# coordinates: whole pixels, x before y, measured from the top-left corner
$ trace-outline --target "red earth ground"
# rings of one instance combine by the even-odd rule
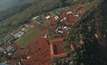
[[[25,57],[30,56],[30,59],[25,59],[25,61],[21,61],[26,65],[50,65],[51,63],[50,49],[48,41],[48,39],[43,38],[39,37],[37,38],[30,44],[28,48],[28,49],[31,51],[26,54],[23,54],[27,56]],[[39,44],[34,44],[37,43]],[[40,48],[39,50],[37,49]]]
[[[60,43],[55,43],[54,45],[55,55],[58,54],[65,53],[63,48],[62,48],[64,43],[62,42],[58,42]]]

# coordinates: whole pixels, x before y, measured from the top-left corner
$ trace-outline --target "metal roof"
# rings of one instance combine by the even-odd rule
[[[8,50],[8,52],[12,50],[14,48],[12,46],[8,46],[6,49],[7,52]]]
[[[21,30],[17,30],[10,33],[14,35],[15,35],[19,33],[20,31]]]
[[[62,13],[58,10],[56,10],[54,11],[58,14]]]
[[[53,11],[49,13],[52,14],[50,15],[57,16],[57,14]]]
[[[39,19],[41,18],[35,18],[35,20],[37,23],[41,23],[43,22]]]
[[[5,36],[5,38],[3,40],[7,41],[13,37],[10,35],[9,35]]]
[[[15,39],[13,38],[12,38],[8,41],[11,45],[13,43]]]

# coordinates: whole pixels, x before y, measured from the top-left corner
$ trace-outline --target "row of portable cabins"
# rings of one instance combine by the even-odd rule
[[[33,17],[33,20],[40,24],[43,23],[40,18],[39,16],[35,16],[37,17]]]
[[[10,33],[14,36],[15,39],[19,38],[25,34],[26,33],[19,30],[17,30]]]
[[[15,39],[19,38],[25,34],[25,33],[19,30],[18,30],[11,32],[11,35],[4,36],[6,37],[2,39],[5,40],[3,41],[10,43],[8,44],[12,44],[15,40]],[[12,37],[12,35],[13,35],[13,36]]]
[[[11,31],[11,35],[4,36],[6,37],[2,39],[0,39],[0,46],[4,44],[3,41],[4,39],[4,41],[10,43],[8,44],[12,44],[15,40],[16,39],[20,37],[25,34],[25,32],[29,31],[22,27],[27,27],[29,25],[25,24],[23,25],[22,25],[19,27],[23,29],[20,29],[23,31],[17,30],[16,30],[12,32]],[[12,35],[14,36],[11,36]]]
[[[8,52],[12,53],[13,52],[17,50],[17,47],[8,46],[5,50]]]
[[[60,14],[66,9],[70,8],[70,6],[66,6],[68,7],[63,7],[50,12],[51,15],[56,16]]]
[[[6,35],[8,36],[5,36],[5,38],[3,38],[4,41],[10,43],[8,44],[12,44],[15,39],[10,35]]]

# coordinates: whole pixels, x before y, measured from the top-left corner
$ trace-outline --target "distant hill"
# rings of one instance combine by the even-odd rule
[[[0,11],[10,8],[14,6],[19,5],[23,3],[26,3],[34,1],[32,0],[0,0]]]

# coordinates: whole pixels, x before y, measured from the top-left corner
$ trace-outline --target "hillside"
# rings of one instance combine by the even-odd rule
[[[19,5],[23,3],[28,3],[34,0],[0,0],[0,11],[10,8],[14,6]]]
[[[82,64],[87,65],[107,65],[106,60],[107,62],[107,45],[106,41],[107,37],[107,29],[106,31],[107,26],[106,23],[107,25],[107,20],[106,16],[107,16],[106,10],[107,2],[106,0],[94,0],[94,1],[88,4],[87,7],[88,11],[87,12],[82,18],[79,22],[78,22],[74,24],[76,25],[72,26],[73,32],[72,30],[72,35],[68,37],[69,42],[71,42],[75,44],[77,49],[78,49],[78,51],[73,53],[73,55],[72,59],[74,63],[72,64],[74,65],[78,65]],[[86,43],[83,45],[77,45],[78,40],[82,40]]]

